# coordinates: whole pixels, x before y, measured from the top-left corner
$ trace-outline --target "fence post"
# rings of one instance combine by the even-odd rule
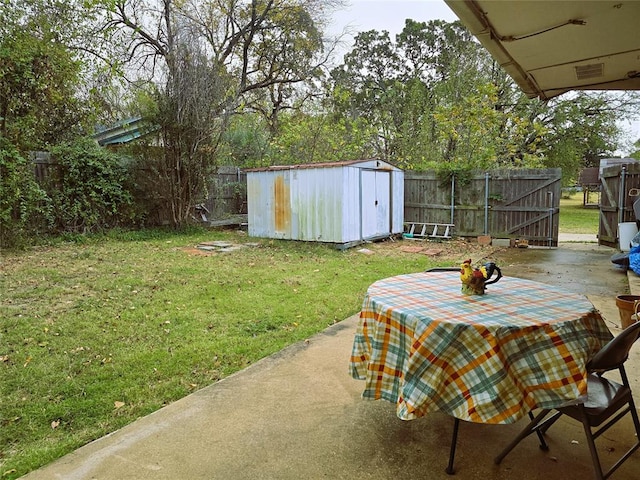
[[[553,235],[554,201],[554,195],[552,191],[548,191],[547,193],[549,197],[549,217],[548,228],[549,226],[548,239],[549,247],[553,247]]]
[[[455,174],[452,174],[451,181],[451,204],[450,223],[454,225],[454,221],[455,199]]]
[[[489,203],[488,205],[489,199],[489,180],[490,176],[489,172],[485,172],[485,197],[484,202],[485,200],[484,211],[484,235],[488,235],[488,223]]]
[[[623,165],[621,172],[621,182],[619,195],[618,206],[619,210],[618,211],[618,223],[624,223],[624,212],[626,196],[626,165]]]

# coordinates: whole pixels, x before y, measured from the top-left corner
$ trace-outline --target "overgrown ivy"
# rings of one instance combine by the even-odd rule
[[[451,184],[452,178],[455,178],[456,186],[459,187],[463,187],[469,185],[473,178],[473,174],[474,170],[469,166],[459,164],[447,163],[440,163],[436,169],[436,177],[438,180],[441,188],[448,188]]]
[[[0,248],[13,248],[21,246],[28,241],[29,237],[45,231],[52,220],[49,198],[36,182],[31,163],[28,159],[21,155],[14,145],[0,135]]]
[[[81,138],[74,142],[58,145],[50,151],[58,166],[58,170],[54,179],[55,187],[51,189],[50,195],[53,201],[55,225],[58,232],[90,233],[130,223],[133,219],[133,200],[128,186],[131,182],[123,158],[97,145],[92,139]]]

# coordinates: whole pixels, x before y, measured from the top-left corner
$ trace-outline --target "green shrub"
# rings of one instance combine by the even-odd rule
[[[132,197],[129,189],[130,179],[122,157],[99,146],[92,139],[82,138],[70,143],[62,144],[52,148],[51,152],[58,165],[58,169],[50,195],[53,200],[56,228],[58,232],[78,233],[90,233],[128,224],[132,221]]]
[[[21,246],[28,241],[29,237],[34,236],[46,229],[51,220],[50,201],[46,194],[37,183],[33,172],[31,162],[23,157],[15,147],[5,138],[0,136],[0,248],[13,248]]]

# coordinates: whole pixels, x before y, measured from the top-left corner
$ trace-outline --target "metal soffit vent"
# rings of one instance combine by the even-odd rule
[[[583,80],[596,78],[604,76],[604,63],[597,63],[599,64],[581,65],[575,67],[576,72],[576,76],[578,80]]]

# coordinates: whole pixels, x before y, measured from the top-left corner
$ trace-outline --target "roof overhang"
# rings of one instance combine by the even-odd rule
[[[548,99],[572,90],[640,90],[640,1],[628,0],[606,1],[464,0],[444,0],[447,4],[471,32],[515,81],[527,96]]]

